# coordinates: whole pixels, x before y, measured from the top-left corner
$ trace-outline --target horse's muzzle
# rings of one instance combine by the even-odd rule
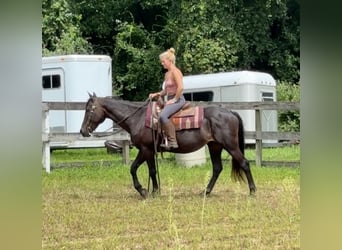
[[[81,135],[84,137],[89,137],[90,135],[89,131],[86,129],[81,128],[80,131]]]

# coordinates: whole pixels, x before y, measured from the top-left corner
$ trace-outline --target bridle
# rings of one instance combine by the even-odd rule
[[[91,123],[92,119],[93,116],[96,108],[96,105],[93,103],[90,111],[88,112],[90,113],[87,120],[86,127],[89,133],[92,133],[93,131],[92,126],[88,124]]]
[[[147,105],[150,101],[150,99],[147,99],[143,104],[138,107],[132,112],[116,123],[118,125],[125,121],[131,117],[142,108]],[[94,103],[93,103],[89,112],[90,113],[87,120],[86,128],[87,128],[89,133],[93,133],[89,131],[93,130],[92,129],[91,126],[87,125],[90,123],[97,107]],[[113,128],[113,126],[112,125],[111,127],[106,130],[109,130]]]

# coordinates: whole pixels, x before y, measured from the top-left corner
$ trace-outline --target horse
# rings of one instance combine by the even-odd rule
[[[204,105],[203,110],[203,120],[200,128],[180,130],[176,132],[176,136],[179,147],[170,149],[170,152],[179,153],[188,153],[193,152],[207,145],[212,163],[212,176],[204,191],[206,196],[210,194],[223,168],[221,155],[224,148],[232,157],[232,161],[231,176],[233,180],[245,182],[247,178],[250,195],[252,195],[256,192],[256,188],[250,168],[249,162],[244,155],[244,129],[242,120],[238,113],[216,105]],[[145,119],[147,108],[151,100],[146,101],[142,104],[110,97],[97,97],[95,93],[89,94],[89,98],[86,104],[84,117],[80,131],[81,135],[88,138],[94,130],[107,118],[111,119],[115,123],[130,134],[132,144],[138,149],[138,153],[135,159],[130,166],[130,171],[132,178],[134,187],[143,198],[147,198],[150,192],[142,186],[138,180],[137,171],[139,167],[145,162],[147,163],[150,177],[153,187],[152,194],[156,194],[159,190],[156,174],[156,169],[155,154],[166,150],[158,146],[161,142],[162,136],[155,136],[155,130],[146,126]]]

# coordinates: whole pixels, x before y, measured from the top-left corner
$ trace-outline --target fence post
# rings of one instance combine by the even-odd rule
[[[49,135],[50,131],[49,126],[50,128],[49,121],[49,109],[47,105],[46,104],[43,106],[42,113],[42,117],[43,117],[42,121],[43,139],[42,137],[43,145],[42,163],[47,173],[50,173],[51,169],[50,168],[50,144]]]
[[[261,166],[262,164],[262,132],[261,115],[261,111],[260,109],[256,109],[255,112],[255,121],[256,139],[256,144],[255,146],[256,148],[255,155],[256,153],[255,158],[256,166]]]
[[[123,163],[127,165],[130,163],[129,156],[129,147],[130,141],[128,140],[124,140],[123,142],[122,153],[123,159]]]

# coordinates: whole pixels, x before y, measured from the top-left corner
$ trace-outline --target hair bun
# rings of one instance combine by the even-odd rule
[[[172,46],[168,51],[171,53],[175,54],[175,50]]]

